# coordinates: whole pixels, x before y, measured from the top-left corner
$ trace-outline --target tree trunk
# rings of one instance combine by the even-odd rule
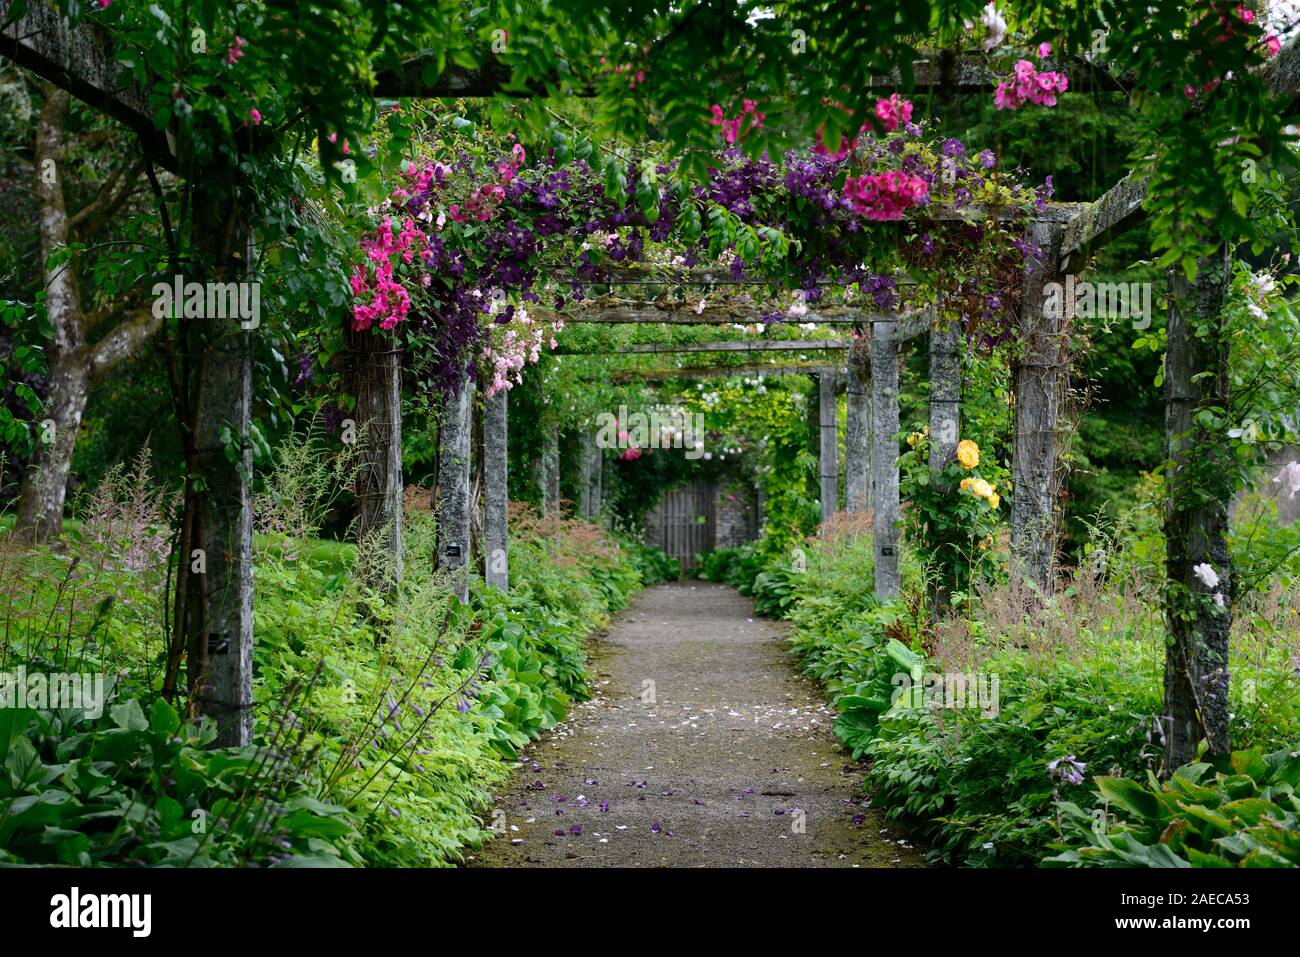
[[[819,376],[819,423],[820,437],[819,448],[821,521],[826,523],[838,509],[838,399],[836,393],[837,380],[833,374],[827,373]]]
[[[949,320],[929,332],[929,466],[932,476],[937,476],[949,463],[954,462],[960,435],[961,360],[959,349],[961,334],[959,323]],[[951,583],[940,577],[931,586],[931,616],[936,619],[949,607]]]
[[[900,590],[898,551],[898,525],[900,517],[898,450],[899,413],[898,396],[899,375],[897,346],[894,340],[895,321],[873,321],[870,345],[871,363],[873,528],[875,572],[875,595],[880,598],[896,597]]]
[[[39,201],[39,245],[47,315],[55,333],[48,350],[49,378],[47,421],[53,425],[53,435],[45,424],[38,429],[38,446],[22,480],[14,534],[24,541],[46,541],[61,535],[67,482],[76,440],[87,399],[88,378],[83,355],[84,345],[81,306],[75,261],[70,261],[51,271],[47,266],[48,256],[69,242],[69,225],[62,182],[64,135],[70,95],[48,83],[44,84],[44,103],[38,122],[35,153],[36,190]]]
[[[851,350],[846,380],[845,494],[847,511],[851,513],[867,511],[870,506],[870,401],[866,380],[870,378],[867,366],[856,349]]]
[[[368,582],[381,591],[389,590],[402,579],[404,562],[403,529],[403,499],[401,417],[401,382],[400,357],[395,340],[374,330],[355,332],[349,320],[345,320],[344,339],[347,358],[347,389],[356,398],[355,415],[358,434],[362,437],[361,462],[354,488],[357,506],[357,544],[377,539],[379,546],[373,565],[362,570]]]
[[[485,531],[485,577],[488,583],[508,592],[509,583],[508,568],[508,392],[502,390],[485,399],[483,421],[484,425]]]
[[[70,259],[52,272],[46,265],[51,254],[84,236],[85,223],[100,224],[130,192],[131,182],[118,191],[108,189],[74,216],[69,216],[66,206],[63,158],[69,94],[48,83],[43,87],[44,105],[38,122],[35,146],[36,189],[39,211],[39,252],[46,297],[46,311],[55,335],[47,351],[49,370],[44,418],[38,430],[40,441],[23,477],[17,510],[15,536],[26,541],[46,541],[61,535],[66,489],[74,450],[90,389],[117,364],[135,354],[162,324],[148,307],[113,328],[92,347],[85,345],[89,324],[82,308],[76,259]],[[111,188],[121,177],[121,169],[105,184]]]
[[[459,395],[445,396],[439,422],[439,468],[437,480],[436,555],[434,567],[449,574],[455,591],[462,601],[468,601],[468,572],[470,524],[470,484],[473,383],[467,379],[461,384]]]
[[[1171,641],[1166,650],[1164,706],[1167,734],[1164,768],[1166,774],[1195,759],[1199,740],[1206,740],[1210,756],[1229,753],[1228,668],[1232,577],[1227,543],[1228,503],[1234,495],[1232,450],[1223,436],[1194,423],[1197,411],[1202,408],[1229,406],[1228,347],[1220,341],[1221,314],[1231,273],[1227,249],[1200,262],[1196,282],[1189,284],[1180,270],[1173,273],[1173,300],[1168,311],[1165,374],[1167,479],[1165,524],[1167,573],[1166,624]],[[1207,586],[1192,569],[1208,564],[1219,579],[1216,587]],[[1221,609],[1212,597],[1217,592],[1225,605]],[[1206,332],[1197,336],[1192,320]]]
[[[1029,240],[1041,250],[1042,258],[1027,279],[1021,306],[1022,355],[1015,365],[1015,431],[1012,468],[1011,537],[1011,575],[1014,583],[1031,582],[1044,596],[1052,593],[1056,541],[1056,507],[1059,487],[1058,464],[1058,429],[1060,405],[1068,368],[1065,309],[1051,311],[1044,309],[1046,283],[1058,281],[1061,226],[1036,221],[1029,229]]]

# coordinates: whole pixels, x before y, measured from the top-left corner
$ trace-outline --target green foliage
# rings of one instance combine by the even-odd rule
[[[1168,781],[1161,782],[1149,773],[1145,784],[1124,777],[1100,776],[1094,779],[1100,806],[1089,813],[1074,803],[1062,801],[1070,847],[1044,861],[1045,865],[1087,867],[1300,867],[1300,755],[1290,749],[1264,754],[1253,751],[1235,751],[1217,767],[1206,763],[1193,763],[1178,769]]]
[[[905,565],[905,599],[881,604],[872,597],[869,536],[842,535],[815,539],[806,546],[807,569],[786,612],[795,627],[789,639],[806,672],[824,685],[836,709],[835,733],[852,753],[872,760],[865,784],[875,806],[915,829],[939,860],[971,866],[1035,865],[1060,844],[1070,803],[1088,805],[1088,787],[1059,770],[1067,758],[1094,772],[1156,770],[1161,757],[1164,629],[1160,610],[1132,578],[1130,560],[1111,551],[1113,543],[1100,538],[1089,555],[1114,576],[1101,583],[1084,571],[1054,599],[1035,610],[1025,608],[1000,585],[985,586],[965,608],[965,619],[931,625],[919,595],[917,571]],[[1233,636],[1232,699],[1234,741],[1242,746],[1276,748],[1300,735],[1300,688],[1290,660],[1297,634],[1287,593],[1271,594],[1266,605],[1262,596]],[[992,708],[935,698],[916,678],[963,676],[967,687],[997,688]]]
[[[343,807],[320,800],[305,781],[300,753],[288,769],[269,747],[208,749],[216,727],[183,722],[167,701],[155,699],[147,715],[138,700],[130,697],[108,707],[101,718],[86,717],[86,709],[37,710],[22,708],[0,708],[0,862],[81,866],[120,864],[147,866],[348,866],[359,863],[356,823]]]
[[[427,561],[409,560],[397,591],[381,598],[358,570],[377,561],[370,549],[316,539],[315,530],[353,466],[351,455],[329,452],[302,437],[281,445],[256,503],[255,747],[208,751],[213,729],[181,723],[159,695],[165,662],[160,658],[163,585],[168,571],[167,496],[150,484],[145,455],[130,474],[114,469],[57,549],[0,550],[0,580],[6,588],[6,628],[0,641],[0,668],[125,674],[107,718],[94,725],[62,713],[44,715],[0,709],[22,721],[0,728],[0,834],[11,860],[89,864],[125,863],[447,865],[488,837],[479,816],[521,746],[564,718],[572,703],[588,695],[583,637],[625,604],[641,577],[630,553],[594,524],[517,515],[512,522],[510,594],[476,583],[471,604],[462,607]],[[406,520],[406,544],[411,557],[433,553],[432,515],[415,511]],[[207,836],[189,831],[196,809],[207,814]],[[63,831],[85,832],[87,841],[64,840]],[[13,601],[20,580],[29,598]]]
[[[680,580],[681,568],[679,563],[660,548],[647,545],[635,540],[625,540],[622,544],[639,573],[641,584],[646,587],[664,582]]]

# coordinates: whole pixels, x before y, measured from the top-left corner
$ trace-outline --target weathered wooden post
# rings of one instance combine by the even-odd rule
[[[449,573],[456,593],[463,601],[468,600],[468,587],[470,520],[470,479],[473,395],[473,383],[467,379],[462,383],[458,394],[445,396],[439,420],[439,466],[437,479],[435,568]]]
[[[898,400],[898,354],[894,335],[896,323],[891,320],[872,321],[870,349],[872,423],[872,453],[873,523],[875,574],[875,595],[880,598],[896,597],[900,590],[898,550],[898,524],[900,517],[898,450],[899,413]]]
[[[395,339],[376,330],[354,331],[350,320],[345,320],[344,339],[347,361],[346,370],[349,390],[356,400],[355,413],[357,431],[362,441],[360,469],[355,482],[358,521],[356,536],[359,545],[378,535],[381,545],[376,567],[364,571],[373,586],[387,589],[402,579],[404,562],[401,415],[401,383],[400,354]]]
[[[1224,248],[1216,255],[1199,261],[1196,281],[1190,284],[1181,270],[1174,270],[1168,315],[1165,366],[1166,437],[1167,460],[1165,529],[1168,593],[1165,618],[1170,641],[1166,649],[1164,707],[1168,727],[1163,773],[1195,760],[1199,740],[1205,739],[1211,756],[1229,752],[1228,659],[1231,624],[1232,576],[1227,542],[1228,504],[1235,491],[1231,448],[1222,435],[1195,422],[1200,408],[1229,406],[1228,347],[1220,340],[1221,316],[1231,275],[1229,250]],[[1189,319],[1193,317],[1206,334],[1198,336]]]
[[[484,400],[483,429],[483,444],[485,495],[484,539],[485,543],[485,581],[507,592],[509,584],[508,565],[508,391],[501,390]]]
[[[960,432],[961,361],[958,345],[960,340],[960,325],[955,320],[943,322],[932,328],[929,335],[929,468],[932,476],[936,476],[955,458]],[[941,575],[930,587],[931,618],[937,619],[950,604],[950,583]]]
[[[1028,229],[1028,240],[1041,250],[1041,259],[1027,278],[1021,305],[1021,356],[1015,366],[1015,429],[1012,468],[1011,549],[1011,575],[1014,583],[1029,582],[1046,596],[1052,593],[1056,541],[1056,501],[1058,486],[1058,426],[1061,395],[1065,385],[1068,356],[1065,338],[1067,307],[1045,309],[1045,286],[1058,281],[1062,231],[1059,225],[1035,220]]]
[[[929,332],[929,466],[932,474],[936,474],[955,459],[956,449],[960,436],[961,360],[959,348],[960,327],[956,320],[943,322]]]
[[[600,509],[601,451],[597,444],[597,435],[592,429],[582,429],[580,443],[580,497],[579,514],[585,519],[591,520],[599,517]]]
[[[252,514],[246,479],[252,472],[252,455],[248,437],[252,400],[252,322],[246,327],[236,320],[180,319],[196,370],[186,399],[193,417],[193,438],[189,452],[191,517],[188,562],[186,605],[191,703],[217,723],[216,746],[243,746],[252,739],[253,613]],[[251,282],[252,237],[233,170],[217,164],[195,177],[190,243],[200,275],[215,281]],[[234,446],[234,457],[228,454],[227,442]]]
[[[593,519],[603,524],[603,477],[605,461],[603,450],[597,445],[594,449],[594,455],[592,477],[592,515]]]
[[[819,452],[821,521],[826,523],[838,509],[838,419],[837,376],[828,370],[819,376],[819,427],[820,435]]]
[[[846,377],[845,499],[847,511],[851,513],[867,511],[870,506],[870,400],[866,381],[869,377],[868,363],[856,348],[850,351]]]
[[[542,485],[543,497],[543,515],[558,513],[560,505],[560,467],[559,432],[558,428],[550,428],[545,432],[539,479]]]

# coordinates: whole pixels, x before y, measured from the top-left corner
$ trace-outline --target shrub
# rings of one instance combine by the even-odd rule
[[[1218,767],[1199,762],[1179,768],[1166,783],[1149,774],[1145,785],[1123,777],[1099,776],[1094,780],[1105,805],[1088,814],[1073,803],[1061,802],[1075,845],[1044,861],[1047,865],[1085,867],[1300,867],[1300,860],[1300,752],[1285,750],[1263,755],[1253,751],[1235,752]]]

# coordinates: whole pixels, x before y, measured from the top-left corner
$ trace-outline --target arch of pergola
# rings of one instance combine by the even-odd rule
[[[899,345],[925,336],[929,355],[930,468],[936,473],[953,458],[960,436],[961,363],[964,335],[957,320],[938,321],[933,308],[877,310],[855,302],[810,306],[799,322],[850,328],[867,342],[867,356],[850,348],[851,339],[806,340],[760,337],[677,344],[645,343],[620,348],[615,352],[559,350],[561,354],[745,354],[761,359],[771,354],[821,351],[841,354],[838,363],[773,365],[759,360],[748,366],[707,364],[675,369],[612,371],[609,381],[656,381],[752,374],[808,374],[819,381],[820,495],[823,520],[838,510],[839,471],[836,415],[839,390],[846,394],[845,509],[873,513],[876,595],[886,599],[899,593],[898,527],[901,507],[897,439],[899,428]],[[1019,328],[1026,348],[1014,367],[1009,388],[1016,397],[1011,528],[1013,573],[1048,594],[1052,589],[1057,520],[1055,513],[1059,478],[1059,415],[1068,375],[1064,320],[1042,310],[1042,287],[1062,276],[1070,260],[1116,224],[1113,199],[1105,197],[1097,204],[1049,204],[1025,225],[1026,239],[1043,250],[1042,262],[1025,277]],[[757,323],[774,308],[759,292],[762,280],[740,280],[706,269],[683,269],[647,277],[625,269],[592,284],[611,292],[653,283],[680,294],[649,299],[610,294],[583,303],[565,322],[590,325],[720,326]],[[468,382],[440,424],[440,458],[453,466],[439,472],[438,524],[446,533],[436,561],[456,577],[461,594],[467,594],[470,468],[469,443],[473,402],[466,398]],[[497,587],[509,588],[505,562],[491,560],[508,542],[506,503],[508,428],[505,392],[483,400],[485,578]],[[559,436],[551,433],[542,457],[539,480],[548,507],[558,505]],[[597,512],[600,481],[590,473],[598,459],[591,436],[584,434],[581,454],[586,518]],[[990,215],[986,210],[937,207],[916,214],[937,221],[978,220]],[[721,286],[748,286],[757,294],[744,303],[711,298],[707,293]],[[689,299],[679,293],[688,286],[693,290]]]

